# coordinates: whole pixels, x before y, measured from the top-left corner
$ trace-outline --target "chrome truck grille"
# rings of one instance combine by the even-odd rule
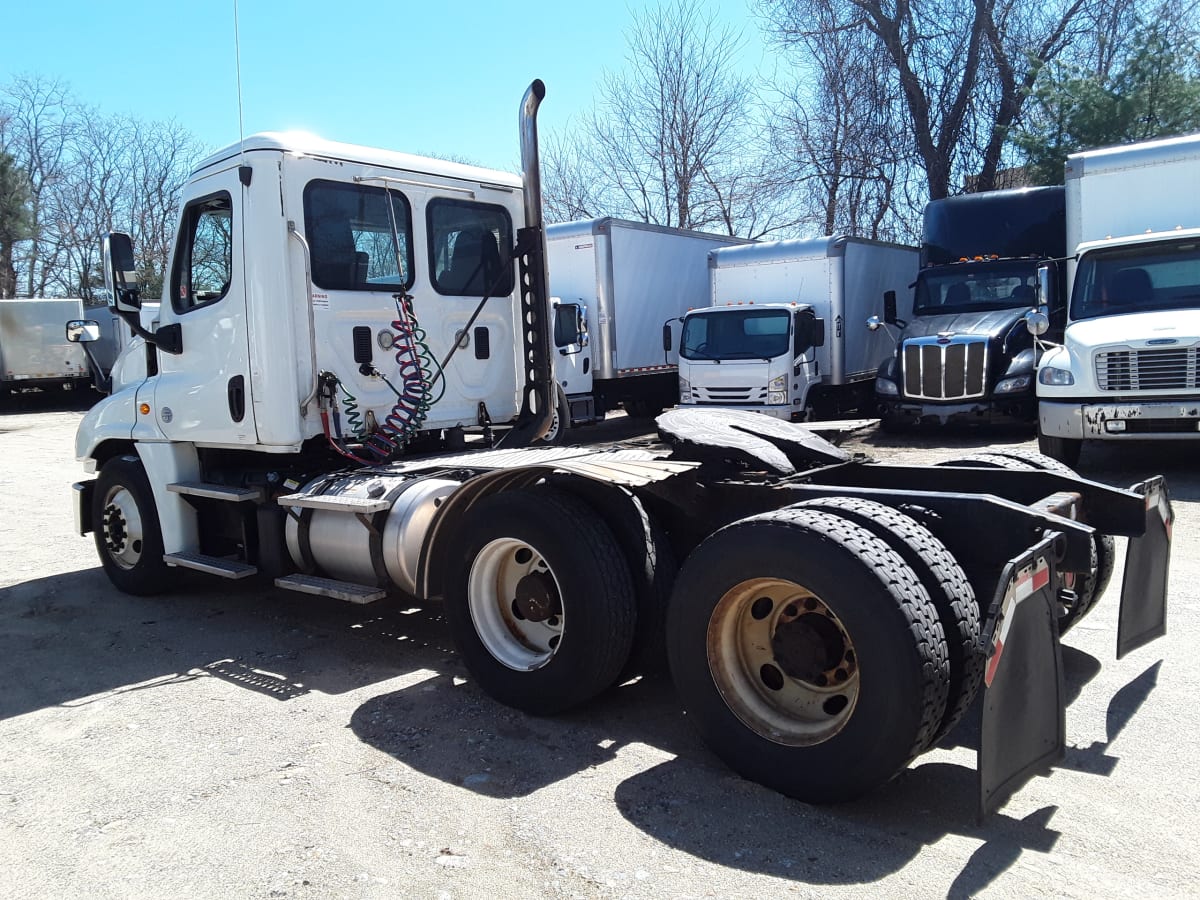
[[[1120,392],[1143,391],[1155,391],[1200,388],[1200,347],[1187,347],[1141,350],[1119,349],[1100,351],[1095,355],[1095,368],[1099,390]]]
[[[931,400],[966,400],[985,396],[988,347],[987,338],[965,337],[954,337],[947,340],[931,337],[905,341],[902,357],[904,392],[907,397]]]
[[[707,387],[693,386],[692,392],[695,404],[704,405],[722,405],[726,406],[747,405],[762,405],[766,403],[767,397],[767,391],[765,387],[751,387],[747,386],[729,387]]]

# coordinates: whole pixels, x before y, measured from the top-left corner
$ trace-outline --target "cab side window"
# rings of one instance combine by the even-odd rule
[[[172,272],[171,287],[172,306],[177,313],[185,313],[197,308],[215,303],[224,297],[229,289],[233,274],[233,231],[232,202],[229,194],[222,192],[192,201],[185,209]]]
[[[402,292],[413,285],[411,210],[407,199],[401,192],[376,186],[320,180],[314,180],[306,186],[304,194],[305,233],[310,246],[313,283],[318,287],[328,290]]]
[[[506,296],[514,290],[513,266],[509,251],[512,246],[512,224],[507,211],[501,206],[435,197],[427,206],[431,282],[438,293],[450,296]]]

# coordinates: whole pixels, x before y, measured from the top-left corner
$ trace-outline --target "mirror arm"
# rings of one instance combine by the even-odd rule
[[[152,332],[144,328],[140,323],[138,313],[122,310],[117,310],[117,314],[128,324],[134,334],[155,345],[164,352],[176,355],[182,353],[183,348],[181,326],[177,323],[164,326]]]

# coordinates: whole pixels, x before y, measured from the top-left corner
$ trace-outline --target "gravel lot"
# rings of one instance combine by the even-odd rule
[[[495,704],[467,680],[437,610],[389,600],[366,608],[181,573],[177,591],[151,600],[121,595],[103,577],[90,539],[73,536],[68,486],[83,475],[72,454],[80,411],[44,402],[0,409],[0,778],[0,897],[79,897],[862,897],[958,896],[1195,897],[1200,866],[1199,654],[1189,649],[1200,639],[1200,479],[1191,445],[1087,447],[1080,468],[1091,477],[1124,486],[1156,471],[1168,474],[1176,515],[1168,636],[1116,663],[1114,653],[1118,576],[1100,607],[1065,640],[1068,752],[1062,767],[1027,786],[982,826],[975,821],[974,753],[957,742],[919,758],[903,776],[867,800],[828,809],[789,800],[731,774],[699,742],[681,713],[668,680],[643,680],[616,690],[580,712],[550,720],[530,718]],[[1035,450],[1028,432],[922,434],[901,439],[868,431],[847,445],[884,459],[923,462],[993,442]],[[619,419],[596,430],[596,438],[631,430]]]

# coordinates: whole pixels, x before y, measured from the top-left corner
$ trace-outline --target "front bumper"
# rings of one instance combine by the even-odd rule
[[[983,398],[971,401],[949,403],[925,402],[901,399],[877,394],[876,398],[880,414],[898,421],[914,424],[1028,424],[1037,420],[1037,402],[1033,394],[1023,393],[999,398]]]
[[[1136,401],[1129,402],[1053,401],[1043,399],[1039,405],[1039,426],[1043,435],[1070,439],[1129,440],[1192,440],[1200,438],[1200,400],[1181,399],[1175,400]]]
[[[805,413],[801,408],[784,405],[771,406],[765,405],[740,405],[696,404],[680,403],[680,407],[702,409],[726,409],[763,414],[785,421],[797,422],[804,421]]]

